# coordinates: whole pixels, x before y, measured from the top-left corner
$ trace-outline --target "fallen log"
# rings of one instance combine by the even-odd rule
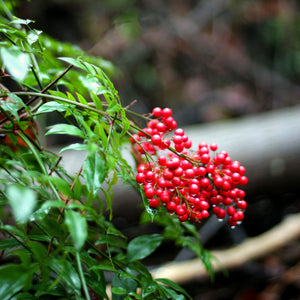
[[[279,224],[268,231],[256,237],[248,238],[245,242],[225,250],[216,250],[210,252],[213,257],[216,257],[212,261],[215,272],[232,269],[241,266],[247,262],[253,260],[258,259],[283,247],[292,241],[300,237],[300,214],[298,213],[287,217]],[[189,281],[205,277],[209,275],[202,262],[198,259],[192,259],[187,261],[167,263],[151,271],[153,278],[167,278],[179,284],[183,284]]]

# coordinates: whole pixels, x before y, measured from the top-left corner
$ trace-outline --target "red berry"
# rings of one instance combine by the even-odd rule
[[[157,198],[153,198],[149,200],[149,206],[152,208],[157,208],[159,205],[159,200]]]
[[[246,176],[242,176],[240,179],[240,183],[239,181],[240,185],[242,185],[243,186],[247,184],[248,182],[248,178]]]
[[[201,156],[201,161],[204,165],[205,164],[209,163],[210,159],[210,158],[209,154],[204,154],[202,155]]]
[[[188,141],[184,142],[184,146],[186,149],[190,149],[192,146],[192,142],[189,138]]]
[[[192,183],[194,184],[190,184],[189,187],[189,189],[191,194],[195,194],[198,193],[200,188],[199,185]]]
[[[174,133],[175,135],[183,137],[181,136],[185,136],[183,135],[185,134],[183,129],[181,128],[179,128],[175,130]]]
[[[162,109],[159,107],[155,107],[152,111],[153,116],[156,118],[160,117],[162,114]]]
[[[244,200],[239,201],[237,203],[237,207],[238,209],[245,210],[247,207],[247,202]]]
[[[232,216],[236,211],[234,207],[233,206],[229,206],[227,209],[227,214],[230,216]]]
[[[168,169],[164,169],[163,172],[163,177],[167,180],[169,180],[173,178],[173,176],[174,176],[172,171]]]
[[[212,151],[216,151],[218,149],[218,145],[216,143],[212,143],[211,145],[210,143],[210,148]]]
[[[160,199],[162,203],[168,203],[170,199],[170,196],[168,191],[163,191],[160,196]]]
[[[161,166],[165,166],[167,161],[167,157],[163,156],[159,156],[158,159],[158,164]]]
[[[202,218],[208,218],[209,214],[210,213],[206,210],[204,210],[201,212]]]
[[[158,145],[160,144],[162,140],[160,135],[156,134],[154,134],[151,138],[151,143],[152,141],[153,145]]]
[[[165,118],[170,117],[172,114],[172,110],[169,108],[164,108],[162,111],[162,116]]]
[[[176,210],[176,214],[179,216],[181,216],[185,214],[186,210],[187,209],[184,209],[181,205],[177,205]]]
[[[177,206],[177,204],[175,202],[171,201],[169,203],[168,201],[167,208],[169,212],[174,212],[176,210]]]
[[[177,152],[182,152],[184,149],[184,145],[182,144],[175,144],[175,146],[174,147]]]
[[[140,184],[145,182],[146,177],[143,173],[139,173],[136,175],[136,179],[137,183],[139,183]]]
[[[155,194],[155,190],[151,187],[147,188],[145,191],[145,195],[147,199],[149,199],[153,198]]]

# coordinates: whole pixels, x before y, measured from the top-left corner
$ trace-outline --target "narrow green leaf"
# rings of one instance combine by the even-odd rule
[[[111,290],[113,294],[124,295],[128,294],[127,293],[127,290],[125,288],[119,287],[113,287]]]
[[[85,105],[88,105],[88,102],[86,100],[81,94],[77,93],[76,94],[79,102]]]
[[[18,81],[23,81],[25,78],[28,72],[30,63],[30,59],[28,54],[23,52],[17,47],[14,46],[9,48],[2,47],[0,51],[2,61],[7,69],[8,73],[9,73]]]
[[[166,278],[157,278],[159,279],[155,279],[155,281],[163,283],[163,284],[168,286],[184,295],[190,299],[192,299],[190,295],[180,286],[174,282]]]
[[[150,235],[145,235],[134,238],[128,245],[127,253],[127,257],[129,261],[133,261],[142,259],[146,257],[155,251],[161,244],[163,240],[163,237],[159,234],[152,234]]]
[[[107,175],[107,168],[105,160],[103,157],[101,157],[99,153],[93,151],[93,152],[89,154],[84,162],[83,167],[83,176],[84,178],[89,191],[94,195],[96,195],[105,179]]]
[[[84,133],[77,127],[73,125],[67,124],[56,124],[52,126],[50,126],[50,128],[46,134],[44,135],[55,134],[64,134],[68,135],[77,136],[83,138],[85,137]]]
[[[11,264],[0,267],[0,296],[1,300],[6,300],[11,299],[12,296],[18,292],[25,288],[29,286],[32,279],[33,274],[33,270],[29,268],[24,268],[23,266],[19,265],[18,265]]]
[[[59,177],[57,177],[49,176],[49,180],[53,183],[56,189],[61,193],[69,197],[73,197],[73,194],[70,187],[70,184],[63,179]]]
[[[95,134],[97,134],[100,138],[103,144],[103,145],[105,149],[108,145],[108,139],[107,134],[104,129],[104,127],[103,129],[104,124],[100,122],[99,121],[96,125],[94,130]]]
[[[91,94],[93,102],[98,110],[102,111],[103,109],[102,103],[98,96],[94,93],[92,92]]]
[[[17,222],[23,223],[28,221],[30,216],[32,213],[36,204],[37,200],[37,196],[35,192],[29,188],[17,184],[13,184],[8,186],[6,191],[9,202],[12,208],[13,213]]]
[[[71,210],[69,210],[65,212],[66,217],[65,222],[68,227],[69,230],[74,244],[75,249],[80,250],[81,248],[84,244],[87,237],[87,224],[86,220],[83,216],[76,212]]]
[[[85,68],[83,64],[77,59],[75,59],[71,57],[58,57],[58,59],[59,59],[75,66],[81,69],[85,70]]]
[[[36,115],[37,114],[47,113],[55,111],[62,112],[67,110],[67,107],[63,104],[52,101],[50,102],[48,102],[39,107],[40,108],[36,111]]]
[[[75,144],[71,144],[61,149],[59,153],[61,153],[68,150],[79,151],[84,151],[88,150],[88,146],[87,144],[73,143]]]

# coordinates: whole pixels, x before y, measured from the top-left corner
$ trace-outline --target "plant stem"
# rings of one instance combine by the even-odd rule
[[[80,277],[82,284],[86,299],[89,300],[90,300],[90,298],[88,290],[82,268],[81,263],[79,251],[76,251],[76,258],[78,266],[78,269]]]

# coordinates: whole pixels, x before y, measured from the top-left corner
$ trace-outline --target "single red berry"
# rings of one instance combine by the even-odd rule
[[[184,141],[184,146],[186,149],[190,149],[192,146],[192,142],[189,138],[185,143]]]
[[[208,147],[208,144],[207,143],[203,141],[204,142],[200,142],[198,146],[198,149],[201,149],[203,147]]]
[[[173,177],[174,176],[172,171],[171,170],[167,168],[168,169],[164,169],[163,172],[163,177],[167,180],[171,180]]]
[[[239,201],[237,203],[237,207],[238,209],[245,210],[247,207],[247,202],[244,200]]]
[[[165,118],[170,117],[172,114],[172,110],[169,108],[164,108],[162,111],[162,116]]]
[[[141,184],[145,182],[146,178],[145,174],[141,173],[139,173],[136,175],[136,179],[137,183]]]
[[[232,179],[234,183],[238,183],[240,181],[241,177],[239,173],[236,172],[232,174]]]
[[[234,207],[233,206],[229,206],[226,211],[228,212],[226,213],[230,216],[232,216],[236,211]]]
[[[159,205],[159,200],[157,198],[153,198],[149,200],[149,206],[152,208],[157,208]]]
[[[168,202],[167,206],[167,210],[170,212],[175,212],[176,208],[177,208],[177,204],[173,201],[169,201],[171,202]]]
[[[186,169],[184,172],[186,178],[193,178],[195,175],[195,170],[194,172],[193,168],[188,168],[190,169]]]
[[[158,145],[160,144],[162,140],[160,135],[156,134],[154,134],[151,138],[151,143],[152,141],[153,145]]]
[[[204,165],[205,164],[209,163],[210,159],[210,158],[209,154],[205,153],[206,154],[202,154],[201,157],[201,161]]]
[[[145,195],[147,199],[149,199],[153,198],[155,194],[155,190],[151,187],[147,188],[145,191]]]
[[[213,180],[213,184],[214,184],[216,188],[221,188],[223,186],[223,182],[224,182],[222,177],[220,176],[215,176]]]
[[[243,166],[240,166],[239,171],[239,173],[241,176],[245,174],[246,170],[247,169]]]
[[[199,185],[198,185],[194,183],[193,183],[189,185],[189,189],[191,194],[195,194],[199,192],[200,188]]]
[[[208,210],[209,206],[209,203],[206,201],[203,200],[201,201],[200,202],[199,208],[202,210]]]
[[[210,150],[215,151],[218,149],[218,145],[216,143],[212,143],[211,145],[210,143]]]
[[[247,184],[248,182],[248,178],[246,176],[242,176],[240,179],[240,183],[239,181],[240,185],[242,185],[243,186]]]
[[[183,222],[187,221],[188,217],[188,214],[186,213],[183,215],[178,216],[178,219],[182,222]]]
[[[174,134],[182,137],[182,135],[183,137],[185,133],[183,129],[181,128],[177,128],[174,132]]]
[[[175,144],[175,146],[174,147],[177,152],[182,152],[184,149],[184,145],[182,144]]]
[[[239,161],[234,161],[232,162],[230,167],[232,172],[239,172],[240,168],[241,165]]]
[[[205,178],[201,178],[200,183],[200,185],[204,188],[208,187],[210,183],[210,180],[208,178],[204,177]]]
[[[158,131],[163,133],[166,132],[167,129],[165,124],[161,122],[159,122],[158,124],[157,122],[156,128]]]
[[[160,196],[160,199],[162,203],[168,203],[170,199],[170,195],[168,191],[163,191]]]
[[[166,166],[170,169],[177,169],[179,167],[180,163],[180,159],[178,157],[175,157],[171,158],[168,162],[167,160]]]
[[[161,166],[165,166],[167,161],[167,157],[166,156],[162,156],[162,155],[158,157],[158,164]]]
[[[187,209],[184,209],[181,205],[177,205],[176,210],[176,214],[179,216],[181,216],[185,214],[186,210]]]
[[[209,212],[206,210],[202,210],[201,212],[202,218],[208,218],[209,216]]]
[[[156,118],[160,117],[162,114],[162,109],[159,107],[155,107],[152,111],[153,116]]]

